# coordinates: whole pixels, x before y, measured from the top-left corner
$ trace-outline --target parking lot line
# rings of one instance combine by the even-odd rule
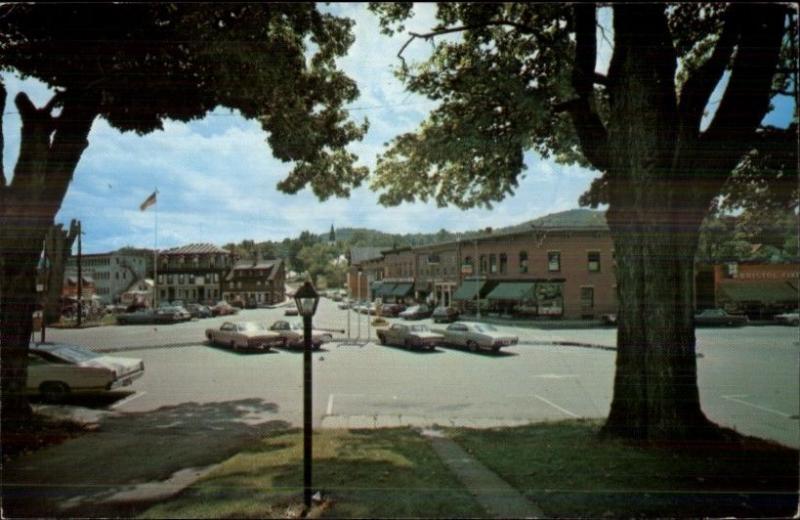
[[[761,406],[738,398],[747,396],[746,394],[744,395],[726,395],[720,396],[724,399],[731,401],[736,402],[740,404],[758,409],[763,411],[781,416],[785,418],[790,418],[792,415],[766,407]]]
[[[332,415],[334,399],[334,394],[330,393],[329,396],[327,404],[326,413],[328,416]]]
[[[110,406],[111,409],[117,408],[126,404],[146,394],[146,391],[139,391],[117,402]]]
[[[578,415],[562,407],[538,395],[534,394],[534,397],[560,411],[572,417],[578,418]]]

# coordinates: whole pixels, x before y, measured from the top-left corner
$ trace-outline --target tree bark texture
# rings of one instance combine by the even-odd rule
[[[43,319],[46,324],[58,322],[61,315],[61,298],[67,261],[78,232],[77,220],[72,219],[69,231],[63,229],[62,225],[57,225],[50,228],[45,240],[44,253],[48,261],[47,284],[44,300]]]
[[[27,374],[27,353],[32,330],[32,315],[36,302],[36,270],[46,236],[60,207],[80,156],[88,144],[87,137],[97,112],[97,105],[91,97],[59,94],[45,107],[37,109],[23,93],[15,98],[22,122],[20,152],[13,178],[0,189],[0,298],[0,377],[2,416],[2,430],[6,432],[24,427],[30,416],[30,409],[25,393]],[[61,114],[56,118],[50,114],[57,103],[62,107]]]

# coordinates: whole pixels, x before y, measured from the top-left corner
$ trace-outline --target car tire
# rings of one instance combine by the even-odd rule
[[[386,345],[386,339],[384,335],[382,334],[378,334],[378,340],[381,345]]]
[[[236,341],[232,341],[230,345],[231,347],[234,351],[238,351],[239,349],[238,343]]]
[[[466,345],[470,352],[476,352],[479,350],[478,345],[476,342],[472,341],[467,341]]]
[[[413,345],[411,341],[407,339],[405,340],[404,341],[404,346],[407,348],[413,348]]]
[[[48,381],[41,384],[39,388],[40,393],[44,400],[50,403],[62,403],[70,394],[70,388],[66,383],[55,381]]]
[[[498,346],[494,346],[492,347],[492,351],[494,354],[498,354],[500,351],[500,347]]]

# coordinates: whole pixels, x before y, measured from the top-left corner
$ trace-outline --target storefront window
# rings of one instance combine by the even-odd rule
[[[482,273],[486,273],[487,271],[487,262],[486,255],[480,255],[480,267],[479,272]]]
[[[497,271],[497,258],[495,254],[490,254],[489,259],[489,268],[491,273],[496,273]]]
[[[505,274],[507,271],[507,254],[503,253],[499,255],[499,270],[500,274]]]

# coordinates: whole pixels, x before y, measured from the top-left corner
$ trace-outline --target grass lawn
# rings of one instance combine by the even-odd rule
[[[322,516],[371,518],[380,517],[480,517],[486,514],[437,457],[427,440],[411,429],[402,428],[374,430],[320,430],[314,434],[314,458],[313,475],[314,489],[320,489],[330,504]],[[257,445],[223,462],[216,470],[174,499],[154,506],[140,516],[147,518],[260,518],[293,516],[302,500],[302,436],[299,430],[264,439]]]
[[[476,458],[541,507],[548,517],[629,517],[650,516],[673,517],[726,516],[747,517],[770,516],[780,517],[791,516],[797,511],[798,469],[798,451],[753,438],[739,437],[726,443],[652,447],[637,446],[598,438],[600,422],[579,420],[490,430],[448,429],[450,436]]]

